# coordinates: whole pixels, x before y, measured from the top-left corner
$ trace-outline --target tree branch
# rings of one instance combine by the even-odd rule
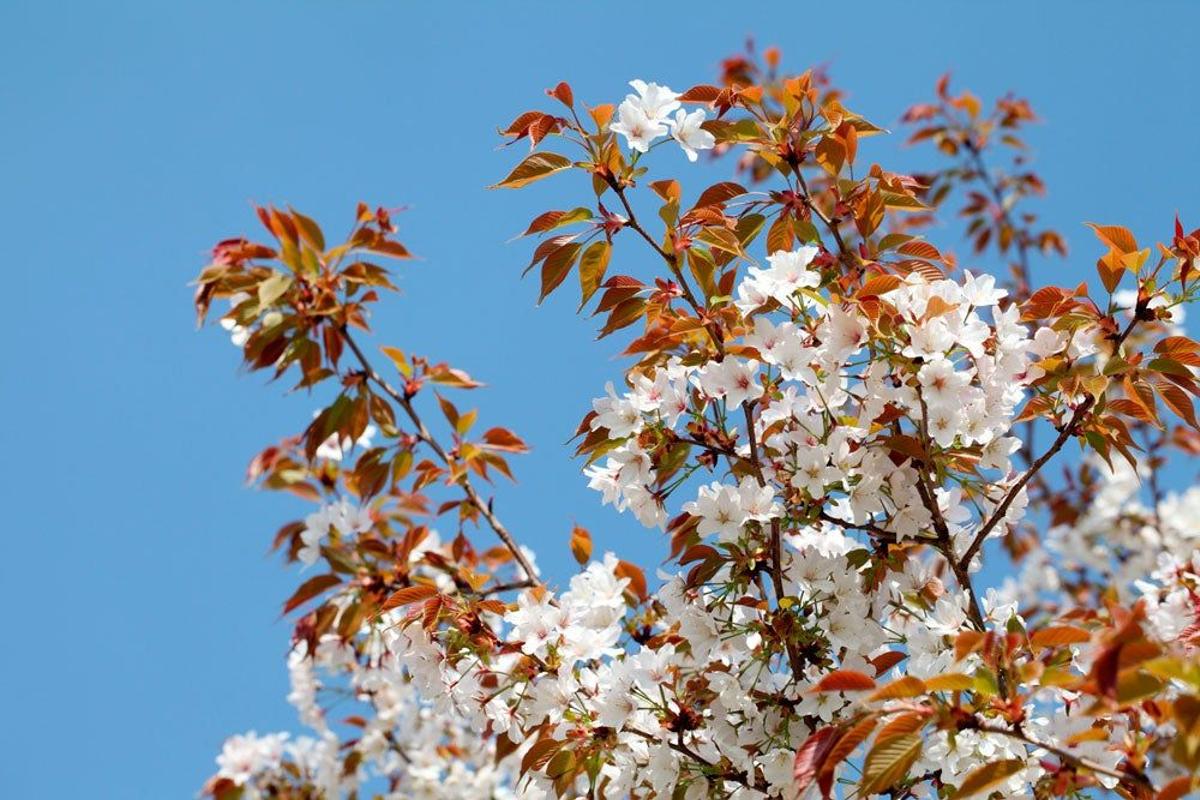
[[[981,528],[961,559],[957,564],[960,569],[966,570],[990,533],[996,527],[1019,492],[1065,444],[1075,433],[1078,425],[1095,404],[1095,397],[1090,394],[1076,409],[1068,423],[1063,426],[1050,448],[1034,461],[1013,487],[1007,493],[991,516]],[[1140,301],[1129,323],[1115,340],[1114,351],[1118,353],[1122,345],[1132,331],[1145,309]]]
[[[1068,751],[1046,743],[1036,740],[1022,732],[1005,728],[985,725],[979,725],[974,728],[980,732],[1001,735],[1021,741],[1034,747],[1042,749],[1056,756],[1073,767],[1086,769],[1091,772],[1108,776],[1124,782],[1132,782],[1153,792],[1154,787],[1144,775],[1110,769],[1085,758],[1073,754]]]
[[[798,163],[791,165],[797,177],[798,184],[802,191],[801,198],[807,208],[821,220],[834,238],[841,254],[845,256],[850,256],[851,252],[846,244],[834,219],[826,215],[812,200],[811,194]]]
[[[605,180],[620,200],[627,216],[626,225],[638,233],[659,255],[666,263],[673,276],[677,280],[684,299],[702,321],[719,355],[723,358],[724,352],[724,339],[719,327],[708,319],[705,309],[699,303],[683,273],[676,254],[670,253],[657,243],[640,224],[626,194],[625,188],[614,176],[606,175]]]
[[[429,446],[444,464],[450,465],[451,460],[445,450],[425,426],[408,397],[394,388],[375,370],[344,324],[338,331],[356,357],[366,375],[403,409],[416,429],[418,438]],[[457,483],[464,491],[468,500],[487,521],[489,525],[506,547],[529,581],[538,586],[544,585],[511,534],[494,513],[489,502],[485,501],[478,493],[465,474]]]
[[[724,780],[731,780],[747,788],[767,794],[769,787],[765,782],[759,781],[752,782],[745,772],[738,770],[721,769],[714,763],[706,759],[687,746],[681,739],[677,742],[666,739],[666,744],[673,750],[682,754],[704,767],[714,772],[714,776]],[[661,743],[665,741],[643,730],[627,726],[622,729],[651,743]]]
[[[937,548],[948,563],[957,583],[968,599],[968,613],[977,630],[981,631],[985,630],[986,625],[977,594],[967,570],[961,567],[956,561],[953,549],[953,541],[927,474],[928,464],[917,465],[918,480],[916,488],[933,521],[937,539]],[[922,446],[927,454],[931,446],[931,440],[928,433],[928,409],[922,393],[918,384],[917,393],[921,414],[919,431],[922,438]]]

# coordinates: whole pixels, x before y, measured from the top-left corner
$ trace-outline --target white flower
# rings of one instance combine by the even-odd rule
[[[812,498],[818,498],[824,495],[826,486],[840,481],[843,473],[836,468],[828,465],[828,454],[823,447],[806,447],[802,446],[797,449],[796,470],[791,481],[794,487],[807,491]]]
[[[721,541],[736,541],[747,518],[746,514],[741,505],[741,500],[737,488],[714,482],[708,486],[699,488],[698,499],[682,506],[684,511],[701,519],[697,529],[701,536],[716,534]]]
[[[858,315],[839,306],[835,306],[829,310],[827,318],[819,330],[818,337],[823,343],[823,356],[828,362],[840,364],[860,349],[866,340],[866,327]]]
[[[717,398],[724,398],[728,408],[733,409],[751,399],[756,399],[761,395],[762,387],[758,382],[757,372],[759,364],[757,360],[742,361],[734,357],[728,357],[722,361],[710,363],[700,372],[701,386],[708,395]]]
[[[778,251],[767,257],[771,268],[767,273],[774,282],[777,296],[781,294],[787,296],[802,288],[814,288],[820,285],[820,273],[807,268],[819,252],[817,246],[805,245],[791,252]]]
[[[609,438],[620,439],[635,434],[642,429],[644,422],[637,404],[627,393],[623,398],[616,395],[612,382],[607,382],[606,387],[607,397],[593,400],[592,405],[596,414],[591,423],[591,429],[606,428],[609,432]]]
[[[689,161],[695,162],[698,157],[697,150],[704,150],[713,148],[715,144],[715,138],[712,134],[701,127],[706,117],[704,110],[696,110],[689,113],[680,108],[675,114],[674,119],[669,122],[671,135],[678,142],[685,153]]]
[[[922,387],[926,401],[931,404],[943,404],[962,405],[962,389],[967,386],[970,380],[970,374],[963,372],[957,372],[953,363],[943,357],[937,357],[924,364],[918,372],[918,379]]]
[[[679,95],[668,87],[654,83],[647,83],[639,79],[629,81],[629,85],[635,89],[638,95],[628,94],[625,101],[636,104],[651,119],[658,121],[664,121],[674,111],[680,108],[681,104],[678,99]]]
[[[535,600],[531,592],[526,592],[518,597],[518,608],[505,614],[505,620],[514,626],[512,635],[522,642],[521,651],[528,655],[545,656],[548,645],[553,643],[559,637],[559,627],[565,617],[562,609],[556,606],[552,597],[547,593],[539,600]]]
[[[373,438],[377,431],[376,426],[368,424],[358,439],[353,441],[349,437],[345,437],[339,442],[337,435],[332,435],[319,446],[316,451],[317,457],[340,462],[344,457],[346,452],[356,447],[369,448]],[[314,412],[314,417],[318,415]]]
[[[1040,327],[1033,337],[1031,350],[1039,356],[1045,358],[1061,351],[1067,344],[1070,337],[1065,333],[1055,331],[1048,327]]]
[[[951,402],[929,403],[927,422],[930,436],[942,447],[950,447],[957,436],[962,419],[962,408],[958,405]]]
[[[220,319],[220,326],[230,333],[231,343],[240,348],[244,346],[248,340],[251,333],[250,329],[237,323],[234,319],[226,316]],[[231,310],[250,298],[249,294],[240,291],[229,298],[229,302]]]
[[[775,491],[770,485],[760,486],[755,479],[747,476],[740,481],[738,489],[739,502],[748,519],[763,522],[782,516],[783,507],[775,501]]]
[[[913,358],[923,358],[927,359],[944,355],[955,343],[955,337],[942,317],[936,317],[913,327],[910,332],[910,343],[902,351],[903,355]]]
[[[297,555],[300,561],[310,567],[319,558],[321,543],[332,527],[345,536],[364,533],[372,528],[373,524],[369,509],[352,505],[344,498],[337,502],[324,506],[306,517],[305,526],[300,535],[303,545]]]
[[[667,128],[665,124],[648,116],[641,106],[628,100],[621,103],[618,109],[618,116],[617,121],[611,124],[611,130],[624,136],[630,148],[643,153],[648,151],[652,142],[667,133]]]
[[[288,733],[275,733],[259,737],[253,730],[243,735],[233,735],[225,741],[221,754],[217,757],[218,775],[228,778],[238,785],[243,785],[265,771],[277,769],[282,761],[284,745],[288,737]]]
[[[668,133],[668,115],[680,107],[678,96],[667,87],[634,79],[630,84],[638,93],[628,95],[618,108],[618,120],[610,125],[611,130],[624,136],[632,149],[646,153],[654,140]]]
[[[971,305],[978,307],[985,307],[994,305],[1009,294],[1006,290],[995,288],[995,277],[987,273],[976,278],[970,271],[965,271],[962,292],[964,299]]]

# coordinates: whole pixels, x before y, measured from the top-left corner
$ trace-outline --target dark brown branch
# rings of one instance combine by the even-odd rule
[[[1077,769],[1082,768],[1091,772],[1108,776],[1153,792],[1155,788],[1144,775],[1114,770],[1055,746],[1034,739],[1019,731],[995,726],[979,725],[974,728],[981,732],[996,734],[1019,740],[1036,748],[1042,749],[1058,757],[1065,763]]]
[[[761,792],[765,794],[769,791],[769,787],[765,782],[759,781],[752,782],[745,772],[738,770],[720,768],[713,762],[709,761],[686,745],[680,736],[679,741],[666,741],[667,745],[673,750],[682,754],[709,770],[713,771],[713,777],[725,780],[731,780],[747,788]],[[659,743],[663,740],[645,731],[627,726],[622,729],[651,743]]]
[[[818,512],[818,518],[847,530],[858,530],[872,534],[880,541],[890,544],[898,542],[896,534],[871,523],[855,524],[836,518],[822,510]],[[919,537],[914,541],[923,542]]]
[[[531,588],[537,585],[533,580],[521,580],[505,583],[500,583],[483,589],[478,592],[480,597],[485,597],[510,591],[528,588]]]
[[[1066,443],[1077,431],[1079,425],[1095,403],[1095,396],[1089,395],[1076,409],[1071,418],[1062,428],[1050,448],[1034,461],[1013,487],[1006,494],[991,516],[984,524],[958,563],[960,569],[966,570],[988,536],[1003,518],[1014,499],[1025,486]],[[1140,316],[1145,310],[1140,301],[1129,323],[1115,340],[1114,352],[1119,353],[1122,345],[1138,322]]]
[[[928,463],[915,466],[918,477],[917,490],[933,521],[937,542],[936,546],[947,562],[958,584],[968,599],[968,613],[973,624],[979,632],[985,629],[984,616],[974,587],[968,571],[957,563],[953,548],[953,541],[928,476]],[[917,394],[921,412],[919,429],[922,439],[922,446],[926,453],[930,452],[932,443],[928,433],[928,408],[918,385]]]

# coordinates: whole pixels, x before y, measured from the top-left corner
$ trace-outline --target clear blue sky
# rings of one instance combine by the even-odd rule
[[[599,507],[562,444],[604,381],[618,375],[613,342],[593,343],[594,325],[574,318],[569,298],[534,309],[535,285],[517,280],[528,247],[504,243],[536,213],[587,195],[580,181],[556,179],[520,193],[487,192],[515,155],[496,151],[495,127],[543,100],[542,90],[565,78],[589,102],[620,100],[631,77],[683,87],[713,77],[718,60],[754,33],[762,45],[780,44],[789,68],[829,61],[855,109],[888,126],[946,70],[986,99],[1013,87],[1030,97],[1047,122],[1031,134],[1050,193],[1040,210],[1075,246],[1070,264],[1047,267],[1042,280],[1078,280],[1097,257],[1081,221],[1122,222],[1146,240],[1166,236],[1175,210],[1199,225],[1196,62],[1190,40],[1200,17],[1195,3],[756,3],[709,11],[704,4],[478,4],[391,2],[4,2],[0,6],[0,219],[8,279],[0,418],[5,421],[5,527],[0,586],[8,621],[1,663],[0,794],[11,797],[174,798],[195,793],[226,733],[294,727],[283,662],[288,625],[278,620],[279,604],[297,578],[264,553],[274,530],[302,509],[284,498],[248,491],[240,481],[250,454],[303,424],[317,401],[236,373],[236,353],[218,329],[195,333],[187,285],[215,239],[255,231],[250,203],[290,203],[341,230],[356,200],[412,207],[401,220],[405,241],[426,259],[402,269],[403,298],[389,300],[377,320],[382,337],[413,351],[451,360],[491,385],[472,397],[485,422],[507,422],[536,447],[517,467],[521,485],[500,492],[496,507],[556,577],[567,574],[565,535],[574,519],[589,527],[602,547],[635,557],[660,553],[656,536]],[[923,162],[892,140],[861,151],[903,170]],[[511,354],[527,349],[556,365],[552,374]],[[683,159],[664,152],[661,161],[683,170]]]

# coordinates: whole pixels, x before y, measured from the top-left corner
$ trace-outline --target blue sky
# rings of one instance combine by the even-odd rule
[[[288,630],[277,610],[297,578],[265,554],[272,532],[303,509],[285,498],[249,491],[240,483],[247,459],[262,446],[301,427],[319,401],[237,373],[235,352],[219,330],[194,331],[187,284],[219,237],[256,233],[251,203],[290,203],[340,231],[358,200],[411,208],[400,220],[404,241],[425,258],[399,273],[404,296],[387,300],[376,320],[380,340],[453,362],[490,385],[469,398],[485,423],[508,423],[536,448],[517,464],[520,485],[500,490],[496,508],[556,577],[568,574],[566,536],[574,520],[590,528],[598,545],[638,559],[662,552],[656,535],[598,506],[563,445],[592,397],[619,372],[614,341],[594,343],[594,324],[574,317],[572,300],[556,298],[537,310],[535,284],[518,280],[528,245],[504,243],[538,212],[587,197],[587,187],[575,178],[555,179],[519,193],[488,192],[517,154],[496,151],[495,127],[545,100],[541,90],[565,78],[590,103],[619,100],[634,76],[684,87],[713,78],[718,61],[752,33],[762,45],[779,44],[792,69],[829,61],[853,108],[888,126],[946,70],[987,100],[1011,88],[1029,96],[1046,121],[1030,135],[1051,194],[1038,208],[1073,244],[1072,260],[1039,265],[1038,280],[1065,283],[1089,275],[1097,253],[1081,221],[1122,222],[1145,240],[1167,237],[1175,211],[1197,226],[1198,109],[1193,48],[1179,37],[1200,23],[1200,6],[1190,3],[755,3],[748,21],[704,4],[487,4],[288,1],[66,4],[9,0],[0,5],[0,213],[9,282],[0,417],[7,422],[3,487],[8,521],[0,581],[9,621],[0,675],[6,694],[0,737],[0,783],[6,796],[147,798],[190,797],[201,784],[226,733],[294,727],[283,662]],[[860,150],[902,171],[926,163],[893,137]],[[724,173],[693,169],[670,147],[650,162],[701,181]],[[612,268],[647,269],[643,250],[626,246]],[[551,370],[512,354],[533,351]]]

